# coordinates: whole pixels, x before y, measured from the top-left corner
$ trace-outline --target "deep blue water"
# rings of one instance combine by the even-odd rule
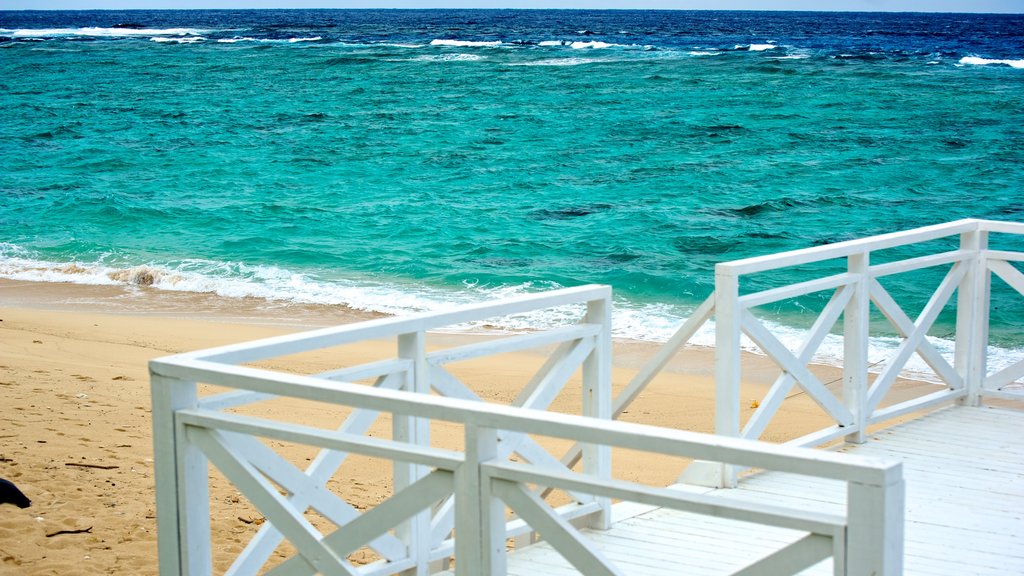
[[[674,322],[711,291],[713,263],[969,217],[1020,221],[1024,215],[1024,15],[604,11],[280,10],[254,11],[0,12],[0,276],[85,282],[129,282],[152,277],[160,288],[329,303],[390,312],[438,307],[497,295],[591,282],[612,283],[619,297],[620,335],[663,339]],[[1024,344],[1019,328],[1024,309],[1006,290],[993,315],[995,340],[1013,348]],[[913,311],[922,307],[939,275],[892,282],[891,288]],[[789,323],[827,294],[776,309],[777,321]],[[787,272],[754,281],[753,288],[796,278]]]

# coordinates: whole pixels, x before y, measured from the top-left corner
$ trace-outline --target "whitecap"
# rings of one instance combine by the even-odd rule
[[[210,32],[207,30],[184,28],[116,28],[84,27],[86,28],[59,28],[37,29],[16,29],[4,34],[14,37],[42,37],[47,38],[69,36],[107,37],[181,36],[192,35],[199,35]]]
[[[227,43],[250,42],[258,42],[259,40],[255,38],[249,37],[234,37],[236,38],[224,39],[218,39],[217,42],[220,43]]]
[[[156,36],[149,39],[154,42],[182,44],[191,44],[205,41],[206,38],[199,36],[189,36],[181,38]]]
[[[502,45],[502,41],[468,41],[449,39],[435,39],[430,42],[430,46],[461,47],[497,47]]]
[[[303,37],[289,38],[288,41],[289,43],[310,42],[314,42],[322,40],[322,36],[315,36],[313,37]]]
[[[722,52],[710,51],[689,51],[688,54],[692,56],[713,56],[720,55]]]
[[[538,46],[543,47],[547,47],[564,46],[568,44],[568,42],[559,40],[548,40],[544,41],[538,42]]]
[[[774,49],[778,47],[774,44],[750,44],[747,48],[748,51],[765,51]]]
[[[484,57],[479,55],[459,53],[460,54],[451,54],[429,55],[421,56],[414,59],[420,61],[454,62],[465,61],[476,61],[484,59]]]
[[[604,49],[614,47],[619,45],[596,41],[590,41],[586,42],[578,41],[570,43],[570,47],[574,49]]]
[[[969,56],[961,58],[959,62],[960,64],[971,65],[1006,65],[1018,69],[1024,69],[1024,59],[1013,60],[1009,59],[989,59]]]
[[[550,59],[545,59],[528,62],[520,62],[508,64],[511,66],[572,66],[588,64],[600,62],[610,62],[606,59],[586,58],[552,58]]]

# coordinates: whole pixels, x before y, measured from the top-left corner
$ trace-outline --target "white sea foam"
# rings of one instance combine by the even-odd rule
[[[484,57],[476,54],[469,54],[460,53],[456,54],[422,55],[413,60],[420,61],[449,62],[455,62],[476,61],[484,59]]]
[[[258,42],[259,40],[255,38],[249,37],[234,37],[236,38],[224,39],[218,39],[217,42],[220,43],[227,43],[250,42]]]
[[[722,52],[710,51],[690,51],[686,53],[692,56],[713,56],[720,55]]]
[[[208,30],[185,28],[166,28],[162,29],[140,28],[110,28],[87,27],[83,28],[59,28],[37,29],[19,29],[7,30],[2,33],[13,37],[51,38],[55,37],[78,36],[96,37],[175,36],[198,35],[210,32]]]
[[[322,36],[315,36],[313,37],[303,37],[289,38],[288,41],[289,43],[308,42],[314,42],[322,40]]]
[[[574,49],[604,49],[621,46],[620,45],[597,41],[581,42],[583,41],[575,41],[570,44],[570,47]]]
[[[498,47],[504,44],[500,41],[467,41],[451,39],[435,39],[430,42],[430,46],[461,47]]]
[[[359,310],[390,314],[443,310],[455,306],[520,295],[560,287],[552,283],[540,284],[530,283],[492,287],[468,285],[459,290],[445,290],[417,284],[384,283],[371,280],[330,280],[273,266],[191,259],[167,265],[149,264],[127,266],[108,262],[55,262],[45,260],[13,244],[0,243],[0,277],[18,280],[103,285],[141,286],[170,291],[208,293],[230,298],[251,298],[307,304],[342,305]],[[666,342],[692,310],[680,305],[635,303],[617,298],[613,320],[613,337],[640,341]],[[456,330],[501,329],[512,331],[558,326],[577,321],[583,312],[582,306],[569,306],[516,315],[455,327]],[[902,342],[895,337],[874,337],[870,342],[868,357],[876,373]],[[814,362],[841,365],[843,353],[842,336],[828,335],[814,358]],[[988,369],[993,373],[1021,360],[1024,349],[1005,349],[992,346],[989,350]],[[805,330],[766,321],[766,325],[787,348],[794,352],[805,338]],[[904,371],[905,375],[938,381],[927,364],[914,354]],[[691,345],[714,347],[714,322],[708,322],[690,340]],[[952,340],[929,337],[929,341],[947,361],[952,361],[955,344]],[[756,346],[744,337],[741,344],[745,349],[757,352]]]
[[[553,58],[526,62],[520,62],[508,64],[511,66],[574,66],[602,62],[611,62],[607,59],[587,58]]]
[[[766,44],[735,45],[734,49],[739,50],[745,49],[749,51],[765,51],[774,49],[779,47],[777,45],[768,43]]]
[[[205,37],[198,36],[176,37],[166,37],[156,36],[149,39],[154,42],[165,43],[188,44],[196,43],[206,41]]]
[[[1024,59],[1013,60],[1009,59],[990,59],[968,56],[970,57],[964,57],[959,60],[959,63],[965,65],[1004,65],[1019,69],[1024,69]]]
[[[538,43],[538,46],[545,47],[564,46],[568,44],[568,42],[559,40],[548,40],[546,41],[542,41]]]

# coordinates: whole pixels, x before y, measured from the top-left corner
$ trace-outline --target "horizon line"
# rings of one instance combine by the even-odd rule
[[[845,9],[818,10],[793,8],[787,9],[749,9],[665,8],[617,8],[613,7],[593,8],[547,8],[525,7],[489,7],[485,8],[452,6],[438,6],[418,8],[406,7],[300,7],[257,7],[247,8],[225,7],[183,8],[34,8],[0,9],[0,13],[5,12],[157,12],[168,11],[285,11],[308,10],[335,11],[423,11],[446,10],[481,11],[579,11],[599,12],[603,11],[632,12],[770,12],[789,13],[837,13],[860,14],[919,14],[982,15],[1024,15],[1024,11],[1018,12],[972,12],[905,10],[867,10]]]

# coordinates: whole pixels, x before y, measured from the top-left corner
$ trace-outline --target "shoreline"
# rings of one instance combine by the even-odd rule
[[[262,338],[308,328],[381,317],[319,307],[288,306],[267,310],[264,302],[201,294],[0,280],[0,388],[6,404],[0,435],[0,476],[16,483],[34,503],[27,510],[0,505],[0,573],[8,569],[35,574],[156,574],[156,546],[148,360],[169,354]],[[685,348],[620,419],[666,427],[711,432],[714,418],[713,349]],[[215,542],[215,569],[224,570],[258,528],[261,515],[216,472],[211,475],[211,511]],[[452,371],[484,399],[507,404],[546,358],[542,351],[513,353],[457,364]],[[388,466],[375,460],[353,458],[330,485],[358,508],[371,507],[390,493]],[[369,342],[273,361],[267,367],[308,373],[395,354],[394,342]],[[763,439],[780,442],[826,426],[828,419],[805,394],[793,397],[771,423]],[[662,485],[673,483],[685,462],[648,458],[644,453],[615,452],[616,476]],[[613,389],[620,390],[659,346],[652,342],[614,341]],[[748,354],[745,358],[742,417],[747,418],[777,373],[769,359]],[[312,425],[337,426],[338,413],[281,398],[254,410],[298,415]],[[428,342],[439,347],[488,337],[480,333],[431,333]],[[579,388],[570,381],[551,409],[578,411]],[[459,436],[441,425],[431,431],[433,442],[442,447],[457,445]],[[282,453],[294,461],[312,457],[307,448],[291,447]],[[840,374],[835,367],[814,366],[815,373],[826,382]],[[905,385],[905,393],[919,393],[926,384]],[[90,529],[80,533],[54,533]]]

